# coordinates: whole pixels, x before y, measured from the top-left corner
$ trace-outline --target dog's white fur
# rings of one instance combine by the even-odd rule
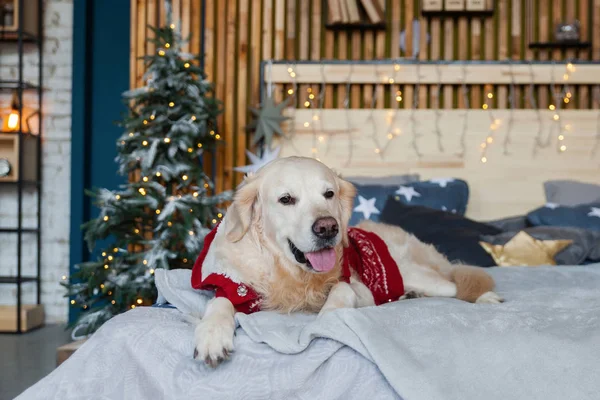
[[[356,191],[353,185],[339,177],[322,163],[310,158],[289,157],[275,160],[247,179],[239,189],[214,239],[203,266],[203,278],[212,272],[223,273],[252,287],[263,299],[260,309],[284,312],[304,311],[322,314],[335,309],[371,306],[375,304],[369,289],[354,275],[349,284],[340,280],[342,250],[348,244],[347,230]],[[493,291],[494,283],[491,277],[480,268],[452,264],[432,246],[420,242],[417,238],[397,227],[365,220],[357,227],[378,234],[386,243],[401,272],[408,297],[454,297],[474,303],[498,303],[503,300]],[[195,357],[214,367],[227,358],[233,350],[234,322],[234,307],[226,298],[217,298],[209,302],[203,318],[195,328]],[[334,217],[340,227],[335,243],[337,261],[334,270],[318,274],[305,265],[297,262],[288,244],[289,239],[303,252],[316,251],[315,237],[312,231],[312,224],[320,217]],[[295,204],[282,205],[279,198],[288,194],[295,200]],[[329,190],[334,192],[333,198],[327,199],[323,194]]]

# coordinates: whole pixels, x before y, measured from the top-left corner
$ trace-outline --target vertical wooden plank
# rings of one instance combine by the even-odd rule
[[[310,45],[309,37],[310,33],[310,1],[306,0],[300,2],[299,14],[297,17],[300,21],[300,26],[298,34],[299,52],[300,60],[309,60],[310,52],[309,53]],[[303,108],[305,101],[308,101],[308,95],[307,90],[309,86],[305,84],[299,86],[298,100],[301,102]]]
[[[385,58],[386,32],[384,31],[377,31],[375,35],[375,57],[377,60],[381,60]],[[385,108],[385,87],[381,87],[377,92],[377,96],[376,105],[377,108]],[[385,0],[379,0],[379,4],[385,15],[389,12],[389,8],[386,8]]]
[[[217,30],[217,37],[216,42],[217,46],[217,56],[214,70],[217,80],[215,87],[216,89],[216,97],[225,103],[227,100],[227,95],[225,83],[227,78],[226,76],[227,64],[227,43],[226,39],[227,31],[227,0],[222,0],[216,3],[217,7],[217,17],[215,23]],[[219,162],[216,163],[216,168],[215,175],[218,179],[214,182],[215,186],[216,193],[223,191],[226,186],[226,183],[223,175],[224,171],[223,164],[225,160],[225,146],[221,146],[215,156]],[[218,116],[217,123],[220,129],[225,130],[225,114],[223,113]],[[225,140],[230,140],[227,136]]]
[[[593,28],[592,26],[594,40],[592,42],[593,50],[592,54],[591,59],[596,61],[600,60],[600,40],[596,39],[600,37],[600,18],[594,18],[593,21]],[[600,15],[600,0],[593,0],[593,15],[598,16]]]
[[[284,28],[286,8],[285,0],[276,0],[275,7],[275,35],[274,56],[275,60],[283,60],[285,57],[285,33]]]
[[[166,2],[164,1],[158,1],[159,10],[158,21],[158,25],[163,26],[166,24]]]
[[[468,49],[467,45],[468,41],[468,24],[467,17],[459,17],[458,24],[458,41],[457,45],[458,49],[458,60],[467,60],[468,56]],[[464,96],[462,96],[462,88],[458,88],[457,94],[458,94],[457,98],[458,108],[463,110],[466,106],[464,99]]]
[[[351,60],[361,60],[361,31],[353,31],[352,34],[352,42],[351,40],[352,50],[351,48],[352,53]],[[351,85],[351,108],[360,108],[361,85]]]
[[[285,57],[289,60],[295,60],[296,26],[296,4],[295,0],[287,0],[286,8],[287,16],[286,39],[286,52]]]
[[[511,17],[512,21],[510,34],[512,39],[512,42],[510,58],[513,60],[521,60],[521,19],[522,15],[521,10],[521,1],[527,1],[525,0],[512,0],[511,9]],[[518,84],[514,89],[514,100],[513,98],[515,108],[520,108],[522,96],[522,88]],[[509,91],[509,97],[511,94],[509,89]]]
[[[556,23],[562,20],[564,16],[562,12],[562,0],[550,0],[552,4],[552,17],[549,22],[550,22],[548,29],[550,38],[553,40],[554,33],[554,27]],[[564,58],[562,49],[554,49],[551,56],[553,60],[561,60]],[[574,3],[574,0],[570,0],[570,1]]]
[[[331,29],[325,29],[324,34],[324,42],[321,42],[325,49],[321,48],[322,54],[324,49],[325,59],[330,60],[334,59],[334,42],[335,38],[334,33]],[[324,103],[325,108],[334,108],[334,92],[335,88],[334,85],[328,84],[326,87]]]
[[[482,59],[481,46],[481,19],[476,18],[471,21],[471,32],[472,54],[471,56],[472,60],[478,60]],[[472,109],[479,108],[482,102],[481,97],[481,87],[478,85],[471,85],[469,89],[470,91],[470,105]]]
[[[405,50],[404,56],[408,58],[413,58],[413,26],[412,22],[414,18],[414,4],[412,0],[404,0],[404,28],[405,34],[404,38]],[[404,108],[412,109],[414,102],[414,85],[405,85],[403,90]]]
[[[131,1],[130,6],[130,19],[131,27],[132,31],[130,37],[130,88],[134,88],[136,86],[137,78],[137,35],[137,31],[133,28],[138,26],[138,1]]]
[[[508,0],[500,0],[496,3],[498,4],[499,20],[499,29],[496,33],[498,36],[498,59],[503,61],[508,58],[507,36],[508,34]],[[502,109],[507,108],[507,98],[508,88],[504,85],[499,85],[497,91],[497,107]]]
[[[373,45],[374,41],[374,35],[372,31],[364,32],[364,39],[362,45],[364,52],[364,58],[367,60],[372,60],[374,57],[374,49]],[[363,98],[364,108],[371,108],[374,92],[374,85],[364,85]]]
[[[431,18],[431,35],[430,52],[431,54],[430,59],[433,61],[437,61],[441,59],[441,40],[442,36],[441,31],[441,22],[440,18]],[[444,106],[441,103],[441,92],[438,91],[437,85],[432,85],[430,92],[430,103],[432,108],[436,108],[438,104],[441,109]]]
[[[146,49],[147,41],[146,42],[147,34],[147,15],[146,2],[143,0],[137,0],[138,17],[137,34],[137,51],[136,70],[137,74],[135,82],[136,82],[135,87],[139,87],[143,84],[144,66],[144,62],[139,57],[143,56],[147,54],[147,47]]]
[[[548,23],[549,18],[548,16],[548,12],[550,5],[550,0],[538,0],[539,7],[536,14],[539,18],[539,38],[540,42],[546,42],[549,40]],[[549,106],[548,99],[548,86],[540,86],[538,89],[538,100],[537,104],[539,108],[545,108]],[[539,60],[543,61],[548,60],[548,52],[544,50],[539,52]]]
[[[172,20],[171,22],[175,24],[178,28],[182,26],[181,17],[181,4],[182,0],[172,0]]]
[[[590,0],[579,0],[579,9],[577,12],[578,18],[581,23],[581,36],[583,40],[587,40],[589,36],[589,24],[588,15],[590,12]],[[577,95],[577,100],[578,108],[582,109],[586,109],[590,107],[589,87],[586,85],[581,86]],[[582,60],[589,60],[589,53],[587,49],[579,51],[578,57]]]
[[[186,40],[190,37],[190,26],[192,14],[191,0],[181,0],[181,30],[183,39]],[[187,41],[183,47],[184,51],[190,52],[191,41]],[[199,25],[199,19],[193,22]],[[199,26],[197,32],[200,28]]]
[[[239,7],[238,34],[239,40],[237,61],[238,59],[237,72],[237,122],[234,133],[237,137],[237,144],[235,159],[235,166],[246,165],[245,159],[246,141],[247,110],[247,90],[248,50],[249,46],[248,39],[249,9],[249,0],[239,0]],[[243,174],[237,173],[234,179],[234,183],[240,182]]]
[[[310,59],[315,61],[320,60],[321,47],[321,0],[312,0],[311,19],[311,32],[310,55]],[[313,103],[313,107],[318,108],[320,105],[319,100],[321,87],[320,82],[315,82],[318,83],[312,86],[312,93],[315,98],[311,100]]]
[[[427,36],[429,28],[427,18],[420,17],[420,32],[419,55],[419,60],[426,61],[428,57],[428,49]],[[421,85],[419,89],[419,108],[428,108],[428,85]],[[466,30],[466,24],[464,29]]]
[[[338,54],[337,58],[340,60],[344,60],[348,59],[347,53],[348,35],[343,31],[338,33]],[[347,88],[345,84],[338,85],[337,106],[339,108],[344,108],[344,103],[349,93],[347,92]]]
[[[191,54],[199,54],[204,58],[204,69],[208,80],[214,84],[216,83],[214,71],[214,65],[216,64],[215,43],[215,14],[216,12],[214,2],[208,1],[205,7],[205,27],[204,34],[206,46],[204,46],[205,50],[205,54],[200,54],[200,36],[199,31],[201,27],[199,23],[201,16],[201,2],[194,1],[190,3],[190,14],[189,18],[190,24],[190,41],[189,46]],[[203,166],[204,170],[208,176],[213,176],[213,158],[215,155],[205,152],[203,159]],[[214,181],[221,180],[220,177],[215,177]],[[213,96],[217,95],[213,92]]]
[[[391,0],[389,6],[390,4],[391,24],[391,36],[389,53],[392,59],[400,58],[399,37],[400,36],[401,6],[400,1],[395,0]],[[396,93],[400,90],[400,86],[396,84],[391,86],[391,90],[390,97],[391,95],[390,103],[392,108],[399,108],[400,104],[396,100]]]
[[[251,12],[252,17],[250,39],[250,66],[247,79],[250,84],[248,97],[246,102],[246,106],[256,106],[260,100],[260,81],[261,47],[261,21],[262,15],[261,2],[259,1],[252,0],[251,5],[252,5]]]
[[[444,60],[452,60],[454,56],[454,45],[453,36],[454,24],[452,18],[446,18],[444,21]],[[453,109],[453,89],[451,85],[444,85],[443,90],[444,99],[444,103],[443,107],[446,109]]]

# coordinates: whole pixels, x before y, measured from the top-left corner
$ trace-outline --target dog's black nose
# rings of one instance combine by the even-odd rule
[[[331,217],[323,217],[316,220],[312,227],[313,233],[318,237],[322,239],[332,239],[337,235],[339,230],[337,222],[335,218]]]

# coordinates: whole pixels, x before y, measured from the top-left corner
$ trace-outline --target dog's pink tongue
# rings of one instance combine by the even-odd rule
[[[336,255],[334,249],[325,249],[315,252],[311,252],[305,253],[306,258],[309,260],[313,268],[317,271],[322,272],[326,272],[331,270],[335,267]]]

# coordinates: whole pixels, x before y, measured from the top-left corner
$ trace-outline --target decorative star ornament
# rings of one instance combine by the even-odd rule
[[[546,202],[545,207],[551,209],[555,209],[559,207],[561,205],[554,203],[547,203]]]
[[[481,241],[479,242],[486,252],[490,254],[498,266],[526,266],[557,265],[554,256],[574,242],[571,240],[537,240],[524,231],[520,232],[503,245],[495,245]]]
[[[289,97],[284,101],[275,106],[273,97],[269,96],[262,103],[260,108],[250,108],[256,118],[246,127],[250,130],[254,130],[253,146],[263,140],[265,147],[270,147],[274,136],[276,135],[283,136],[284,134],[281,128],[281,123],[290,118],[282,114],[284,109],[287,107],[291,97]]]
[[[438,184],[439,186],[443,188],[447,187],[448,183],[455,181],[455,179],[453,178],[434,178],[435,179],[430,179],[430,182]]]
[[[591,217],[599,217],[600,219],[600,208],[596,207],[591,207],[591,210],[587,215]]]
[[[250,161],[250,165],[243,166],[234,168],[235,171],[252,174],[257,172],[258,170],[272,161],[278,158],[280,151],[280,146],[272,150],[270,147],[265,147],[262,157],[256,155],[247,150],[246,151],[247,156]]]
[[[421,196],[413,187],[407,186],[400,186],[400,188],[394,193],[405,197],[405,199],[409,202],[411,201],[413,197],[421,197]]]
[[[368,220],[373,215],[380,214],[380,212],[375,206],[376,198],[367,199],[359,195],[358,197],[359,205],[352,210],[355,212],[359,212],[363,213],[364,218]]]

